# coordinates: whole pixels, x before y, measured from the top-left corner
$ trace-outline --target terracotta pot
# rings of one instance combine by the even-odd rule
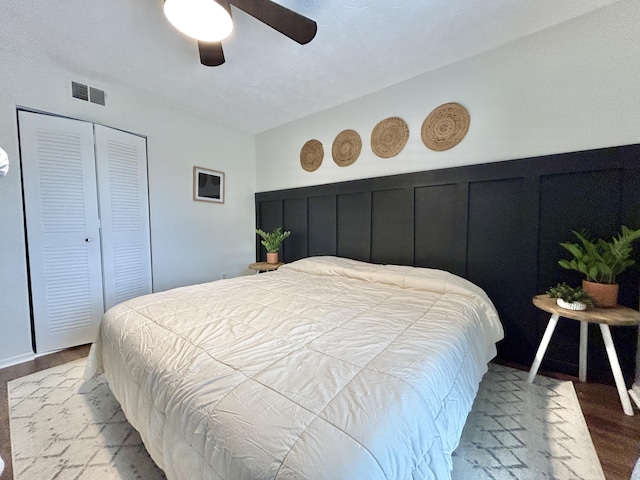
[[[606,284],[590,282],[586,280],[582,280],[582,286],[583,290],[591,295],[595,301],[597,307],[608,308],[616,306],[617,302],[619,286],[618,284]]]
[[[267,263],[270,264],[274,264],[278,263],[278,252],[267,252]]]

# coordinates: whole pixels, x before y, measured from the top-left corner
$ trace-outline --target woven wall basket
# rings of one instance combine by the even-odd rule
[[[339,166],[344,167],[353,164],[359,156],[362,146],[362,142],[359,134],[353,130],[344,130],[337,135],[332,146],[332,155],[335,163]]]
[[[379,122],[374,128],[371,135],[371,147],[373,152],[378,156],[382,158],[388,158],[396,156],[405,146],[409,137],[409,129],[407,124],[402,118],[396,117],[390,117]]]
[[[427,117],[422,124],[421,133],[423,143],[432,150],[437,151],[445,151],[457,145],[464,137],[468,130],[470,122],[470,117],[468,112],[465,107],[457,103],[448,103],[440,106],[433,110]]]
[[[308,172],[312,172],[318,169],[322,163],[324,155],[324,151],[322,143],[319,140],[311,139],[304,144],[300,152],[300,163],[303,169]]]

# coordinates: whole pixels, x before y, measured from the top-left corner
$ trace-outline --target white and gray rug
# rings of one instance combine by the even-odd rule
[[[14,480],[69,480],[73,479],[126,480],[133,479],[148,480],[165,479],[164,474],[150,458],[137,432],[127,421],[117,401],[113,396],[103,375],[96,381],[84,382],[83,376],[86,359],[81,359],[8,382],[11,438]]]
[[[9,398],[14,480],[55,480],[78,479],[123,480],[136,479],[153,480],[165,478],[146,452],[138,434],[128,423],[117,402],[113,397],[104,378],[85,383],[83,379],[85,360],[81,359],[9,382]],[[572,384],[538,376],[534,385],[526,384],[526,372],[492,364],[486,374],[466,425],[460,445],[454,454],[453,479],[458,480],[537,480],[541,479],[568,480],[582,479],[605,480]]]
[[[526,382],[527,372],[490,363],[490,368],[481,383],[479,391],[464,429],[460,444],[453,456],[453,479],[458,480],[490,480],[605,480],[604,476],[572,383],[567,381],[561,381],[538,375],[532,385]]]

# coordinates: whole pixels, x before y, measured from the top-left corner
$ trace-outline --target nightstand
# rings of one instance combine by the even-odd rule
[[[256,274],[263,272],[275,271],[285,263],[280,262],[272,264],[265,262],[258,262],[256,263],[252,263],[247,267],[251,269],[256,271]]]
[[[634,415],[633,410],[620,367],[618,358],[609,328],[611,326],[636,326],[640,324],[640,312],[627,307],[617,305],[611,308],[596,308],[580,311],[569,310],[558,306],[555,299],[543,294],[535,296],[532,301],[537,308],[552,314],[540,344],[527,379],[528,383],[532,383],[538,370],[560,316],[570,319],[580,321],[579,374],[579,381],[586,382],[588,323],[594,323],[599,324],[620,399],[625,415]]]

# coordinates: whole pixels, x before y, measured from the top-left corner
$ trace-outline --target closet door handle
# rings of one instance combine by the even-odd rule
[[[86,237],[88,238],[85,238],[85,242],[91,242],[91,238],[90,237]]]

